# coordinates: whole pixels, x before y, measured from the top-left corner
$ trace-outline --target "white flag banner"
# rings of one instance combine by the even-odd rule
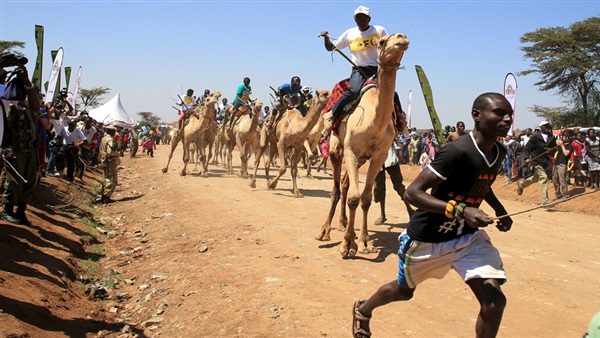
[[[63,57],[63,48],[61,47],[58,51],[54,60],[50,76],[48,83],[48,89],[45,100],[47,102],[53,102],[55,91],[56,84],[59,76],[62,65]]]
[[[412,127],[411,119],[412,101],[412,92],[413,91],[409,90],[408,98],[407,111],[407,125],[409,129],[409,131]]]
[[[67,100],[75,110],[75,104],[78,93],[79,88],[80,88],[82,72],[82,67],[80,66],[78,70],[78,71],[74,87],[72,92],[69,92],[68,95]]]
[[[505,78],[504,85],[504,94],[505,98],[509,101],[513,110],[513,122],[509,131],[508,132],[509,135],[514,135],[514,130],[516,111],[516,102],[517,84],[515,76],[511,73],[508,73]]]

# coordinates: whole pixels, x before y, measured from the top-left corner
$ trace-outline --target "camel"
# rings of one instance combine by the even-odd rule
[[[337,136],[333,132],[330,139],[330,157],[333,170],[334,184],[331,195],[331,204],[327,218],[320,231],[317,240],[326,241],[330,240],[331,222],[341,195],[343,204],[346,200],[349,208],[349,217],[345,231],[344,238],[339,247],[339,251],[344,258],[355,256],[359,249],[356,240],[355,224],[356,210],[360,203],[363,213],[361,230],[358,239],[362,246],[362,253],[376,252],[375,248],[369,243],[370,239],[367,232],[367,217],[372,198],[372,189],[375,178],[385,161],[389,149],[396,134],[395,127],[391,119],[395,89],[396,75],[402,58],[409,45],[409,41],[404,34],[395,34],[382,37],[377,44],[379,65],[377,73],[378,87],[370,89],[362,95],[354,112],[347,119],[339,123]],[[368,169],[363,190],[359,191],[359,179],[358,168],[371,158]],[[342,162],[345,162],[346,173],[341,181]],[[341,218],[342,228],[346,220]],[[343,184],[340,190],[340,180]]]
[[[259,144],[255,156],[254,173],[249,184],[250,188],[256,188],[256,177],[261,159],[267,148],[269,152],[265,161],[265,175],[268,182],[269,180],[269,175],[270,165],[273,163],[275,155],[277,151],[277,144],[276,131],[271,124],[271,123],[274,118],[272,115],[266,118],[259,132]]]
[[[293,188],[294,197],[302,197],[297,187],[297,167],[307,135],[317,123],[321,115],[322,111],[330,97],[331,91],[325,90],[320,91],[316,91],[312,103],[306,116],[304,118],[298,109],[288,109],[281,118],[276,127],[275,136],[277,140],[277,151],[281,159],[281,163],[277,177],[273,180],[268,182],[269,189],[275,189],[279,180],[286,172],[285,157],[286,149],[293,148],[292,156],[290,160],[290,168],[292,176]],[[258,167],[258,162],[255,166],[255,171],[252,179],[255,180]],[[257,154],[257,163],[262,154]]]
[[[204,134],[214,123],[216,113],[216,109],[215,105],[221,95],[218,91],[209,95],[204,100],[203,105],[195,108],[195,114],[188,118],[189,122],[182,130],[173,133],[171,145],[171,149],[166,167],[162,169],[162,173],[167,173],[169,165],[175,150],[181,139],[180,134],[183,133],[183,158],[184,166],[180,174],[182,176],[187,176],[187,166],[190,160],[190,145],[195,142],[196,149],[203,153],[204,149]],[[205,176],[206,172],[200,173]]]
[[[215,120],[216,116],[211,114],[207,118],[212,119],[211,123],[206,128],[202,136],[202,143],[197,145],[196,150],[197,156],[196,167],[199,161],[202,165],[201,176],[207,176],[208,165],[213,155],[213,145],[214,145],[217,133],[217,126]],[[208,155],[206,155],[205,147],[208,147]],[[215,158],[218,156],[215,154]]]
[[[224,135],[226,140],[227,154],[227,175],[233,175],[234,173],[232,163],[232,154],[233,148],[237,145],[240,155],[241,164],[240,167],[240,176],[246,178],[248,177],[248,170],[247,168],[248,160],[251,155],[250,151],[252,147],[256,147],[258,143],[258,135],[257,131],[258,121],[263,104],[261,101],[253,100],[250,109],[250,115],[242,115],[234,125],[231,130],[225,130]],[[228,128],[226,125],[224,128]]]
[[[214,165],[218,165],[219,163],[219,158],[221,161],[221,163],[225,164],[224,156],[225,150],[225,143],[226,141],[221,127],[222,123],[219,125],[215,126],[215,136],[214,143],[215,155],[212,164]]]

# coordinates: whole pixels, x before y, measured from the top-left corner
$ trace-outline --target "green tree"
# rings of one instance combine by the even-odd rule
[[[19,51],[15,50],[15,48],[24,48],[25,46],[25,42],[15,41],[8,41],[0,40],[0,53],[9,52],[19,56],[23,56],[23,54]]]
[[[138,112],[137,115],[140,116],[141,121],[138,123],[141,125],[146,125],[150,127],[158,127],[161,123],[161,118],[155,115],[151,112]]]
[[[539,116],[549,117],[554,114],[566,114],[572,117],[582,113],[582,121],[587,121],[594,125],[598,125],[600,121],[600,112],[597,108],[598,102],[594,96],[598,91],[598,82],[600,75],[600,17],[592,17],[580,22],[574,23],[567,28],[561,27],[542,28],[532,32],[526,33],[520,38],[520,42],[525,45],[520,48],[524,53],[524,59],[532,60],[531,68],[518,73],[520,75],[538,73],[542,79],[535,84],[542,91],[549,91],[556,90],[570,105],[569,109],[565,109],[561,113],[550,108],[537,107]],[[569,126],[576,121],[566,121]]]
[[[83,111],[89,108],[94,108],[100,105],[100,102],[103,96],[107,94],[110,90],[110,88],[102,87],[98,87],[90,89],[80,88],[78,91],[78,96],[81,101],[83,106]]]

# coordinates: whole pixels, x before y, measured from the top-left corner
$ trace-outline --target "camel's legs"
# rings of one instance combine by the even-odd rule
[[[335,213],[336,208],[341,196],[340,184],[342,164],[343,160],[343,156],[341,152],[339,153],[331,153],[331,159],[333,175],[333,187],[331,193],[331,203],[329,211],[327,218],[325,222],[322,226],[319,234],[316,238],[317,240],[326,241],[330,241],[331,222]]]
[[[213,144],[212,142],[208,142],[208,154],[209,155],[205,156],[205,161],[204,159],[203,163],[204,170],[202,174],[204,177],[207,173],[208,169],[208,165],[213,156],[212,150],[213,148]],[[204,146],[203,147],[204,149]]]
[[[379,159],[373,158],[372,159],[368,169],[364,187],[362,192],[360,201],[363,214],[361,229],[358,239],[359,243],[362,245],[362,252],[365,253],[376,252],[376,249],[368,243],[370,239],[367,228],[367,219],[368,213],[372,200],[372,191],[375,178],[380,170],[385,161],[386,155]]]
[[[277,176],[274,180],[270,181],[268,185],[269,189],[275,189],[278,183],[278,180],[284,175],[286,171],[286,167],[285,162],[279,167],[279,172]],[[280,140],[277,144],[277,150],[280,155],[284,158],[285,158],[285,146],[283,140]]]
[[[232,162],[232,153],[234,146],[234,144],[228,143],[227,146],[227,174],[229,175],[233,175],[234,173]]]
[[[358,249],[356,242],[355,222],[356,214],[356,210],[360,202],[358,166],[358,161],[354,153],[347,151],[344,155],[346,171],[348,176],[349,184],[347,195],[347,203],[349,210],[349,215],[348,224],[344,235],[344,239],[338,249],[344,258],[355,256]]]
[[[293,191],[294,197],[303,197],[303,196],[299,191],[297,185],[297,180],[298,166],[302,153],[301,149],[297,148],[296,148],[294,152],[290,161],[291,163],[291,171],[293,187]]]
[[[162,169],[163,174],[168,172],[168,168],[174,152],[176,148],[179,143],[179,137],[173,134],[171,142],[171,146],[170,153],[168,157],[168,161],[166,167]]]
[[[269,173],[271,164],[273,164],[276,156],[277,156],[277,150],[276,146],[277,145],[272,142],[269,146],[269,151],[267,161],[265,165],[265,175],[268,182],[269,180]]]
[[[312,177],[311,170],[312,165],[313,161],[313,153],[311,149],[310,148],[310,144],[307,139],[303,145],[304,145],[304,149],[307,155],[307,172],[306,176],[307,178]]]
[[[252,189],[256,187],[256,177],[257,173],[260,163],[261,158],[263,155],[265,151],[265,147],[263,146],[259,146],[257,150],[257,154],[255,155],[254,172],[254,173],[251,178],[249,185]]]
[[[346,171],[341,180],[341,205],[339,221],[339,231],[345,231],[347,227],[348,223],[348,219],[346,211],[347,198],[348,194],[349,184],[349,177]]]
[[[248,157],[249,150],[249,146],[246,142],[240,149],[240,162],[241,160],[240,169],[240,177],[246,178],[248,177],[247,164],[249,156]]]
[[[184,166],[180,173],[181,176],[186,176],[187,174],[187,166],[189,162],[190,158],[190,143],[186,138],[183,143],[183,158]]]

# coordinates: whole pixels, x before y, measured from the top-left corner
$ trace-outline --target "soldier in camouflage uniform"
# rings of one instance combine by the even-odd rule
[[[105,129],[106,133],[102,139],[99,147],[100,155],[100,164],[104,172],[104,177],[102,190],[102,194],[99,201],[101,203],[109,203],[114,202],[110,197],[114,191],[118,182],[117,172],[117,168],[120,163],[120,156],[117,143],[114,138],[116,131],[116,127],[112,126],[107,126]]]
[[[17,105],[11,104],[7,113],[7,124],[2,145],[2,160],[8,162],[5,166],[6,179],[2,201],[5,207],[0,216],[3,219],[14,224],[31,225],[25,214],[26,207],[35,191],[39,162],[37,150],[39,146],[37,127],[39,120],[46,129],[50,129],[50,122],[46,119],[40,119],[40,102],[37,90],[33,86],[28,77],[26,68],[22,66],[16,69],[17,77],[15,81],[25,88],[26,98],[15,98],[19,101]],[[15,213],[14,205],[18,206]]]

